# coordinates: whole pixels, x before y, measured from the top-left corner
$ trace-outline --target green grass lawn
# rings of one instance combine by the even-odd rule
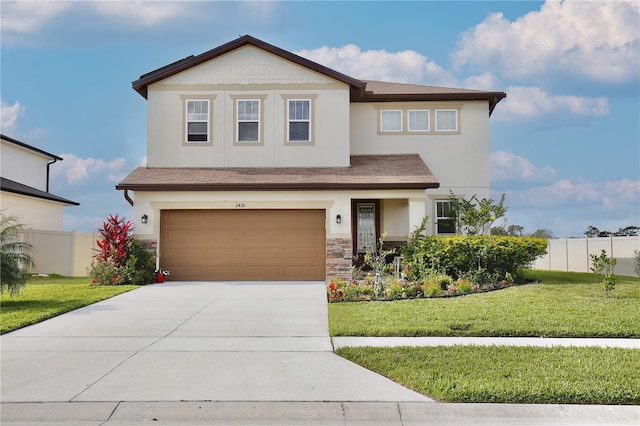
[[[333,336],[528,336],[561,337],[640,337],[640,279],[631,277],[620,277],[616,287],[607,299],[596,275],[586,273],[572,273],[536,270],[527,272],[527,277],[540,283],[512,287],[494,292],[474,294],[460,297],[377,302],[331,303],[329,307],[330,331]]]
[[[453,347],[341,348],[336,353],[418,392],[440,401],[479,403],[544,403],[567,404],[640,404],[640,349],[563,347],[545,348],[538,347],[452,346]]]
[[[20,294],[12,297],[5,293],[0,299],[0,335],[56,316],[69,311],[109,298],[138,287],[129,285],[117,286],[90,286],[90,278],[85,277],[77,278],[54,276],[50,277],[32,277]]]

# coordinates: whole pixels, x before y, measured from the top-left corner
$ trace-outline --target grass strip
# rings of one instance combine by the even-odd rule
[[[378,348],[369,347],[341,348],[336,352],[341,356],[393,380],[420,393],[440,401],[474,403],[541,403],[564,404],[640,404],[640,350],[632,349],[587,347],[564,347],[542,348],[538,347],[460,346],[445,347],[412,347]]]
[[[539,283],[513,287],[488,293],[472,294],[461,297],[375,302],[329,303],[330,332],[334,336],[526,336],[549,337],[640,337],[640,279],[631,277],[619,277],[619,282],[609,298],[605,298],[601,285],[593,274],[540,271],[528,271],[528,278],[538,280]]]
[[[7,294],[2,295],[0,299],[0,335],[15,330],[97,302],[131,290],[139,287],[130,285],[114,286],[90,286],[90,278],[84,277],[76,278],[56,276],[50,277],[32,277],[20,294],[12,297]]]

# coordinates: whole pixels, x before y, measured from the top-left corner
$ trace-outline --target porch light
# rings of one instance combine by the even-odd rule
[[[141,218],[141,223],[143,224],[147,224],[148,220],[148,216],[145,214],[143,214]]]
[[[339,213],[336,217],[336,223],[339,224],[340,224],[342,219],[340,214]]]

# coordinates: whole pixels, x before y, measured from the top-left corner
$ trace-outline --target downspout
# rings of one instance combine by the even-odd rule
[[[46,186],[46,192],[49,192],[49,185],[50,177],[49,179],[50,170],[50,166],[58,161],[58,159],[57,158],[53,158],[53,161],[49,162],[48,161],[47,167]]]
[[[124,197],[131,206],[134,206],[134,202],[132,198],[130,197],[128,193],[128,189],[124,189]]]

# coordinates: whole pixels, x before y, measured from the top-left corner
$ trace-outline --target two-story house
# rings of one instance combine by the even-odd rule
[[[20,224],[27,228],[55,231],[61,231],[63,227],[63,206],[76,206],[80,204],[49,192],[50,172],[51,165],[64,159],[20,141],[4,135],[0,135],[0,172],[1,176],[0,189],[0,208],[5,216],[16,216]]]
[[[504,93],[358,80],[254,38],[246,35],[198,56],[191,56],[141,76],[132,86],[148,103],[147,167],[139,167],[116,186],[134,207],[136,235],[158,249],[161,267],[169,269],[174,280],[322,280],[331,276],[348,276],[353,258],[373,248],[384,231],[389,241],[402,241],[428,216],[428,232],[434,234],[454,232],[446,215],[449,191],[461,196],[489,196],[489,117]]]

